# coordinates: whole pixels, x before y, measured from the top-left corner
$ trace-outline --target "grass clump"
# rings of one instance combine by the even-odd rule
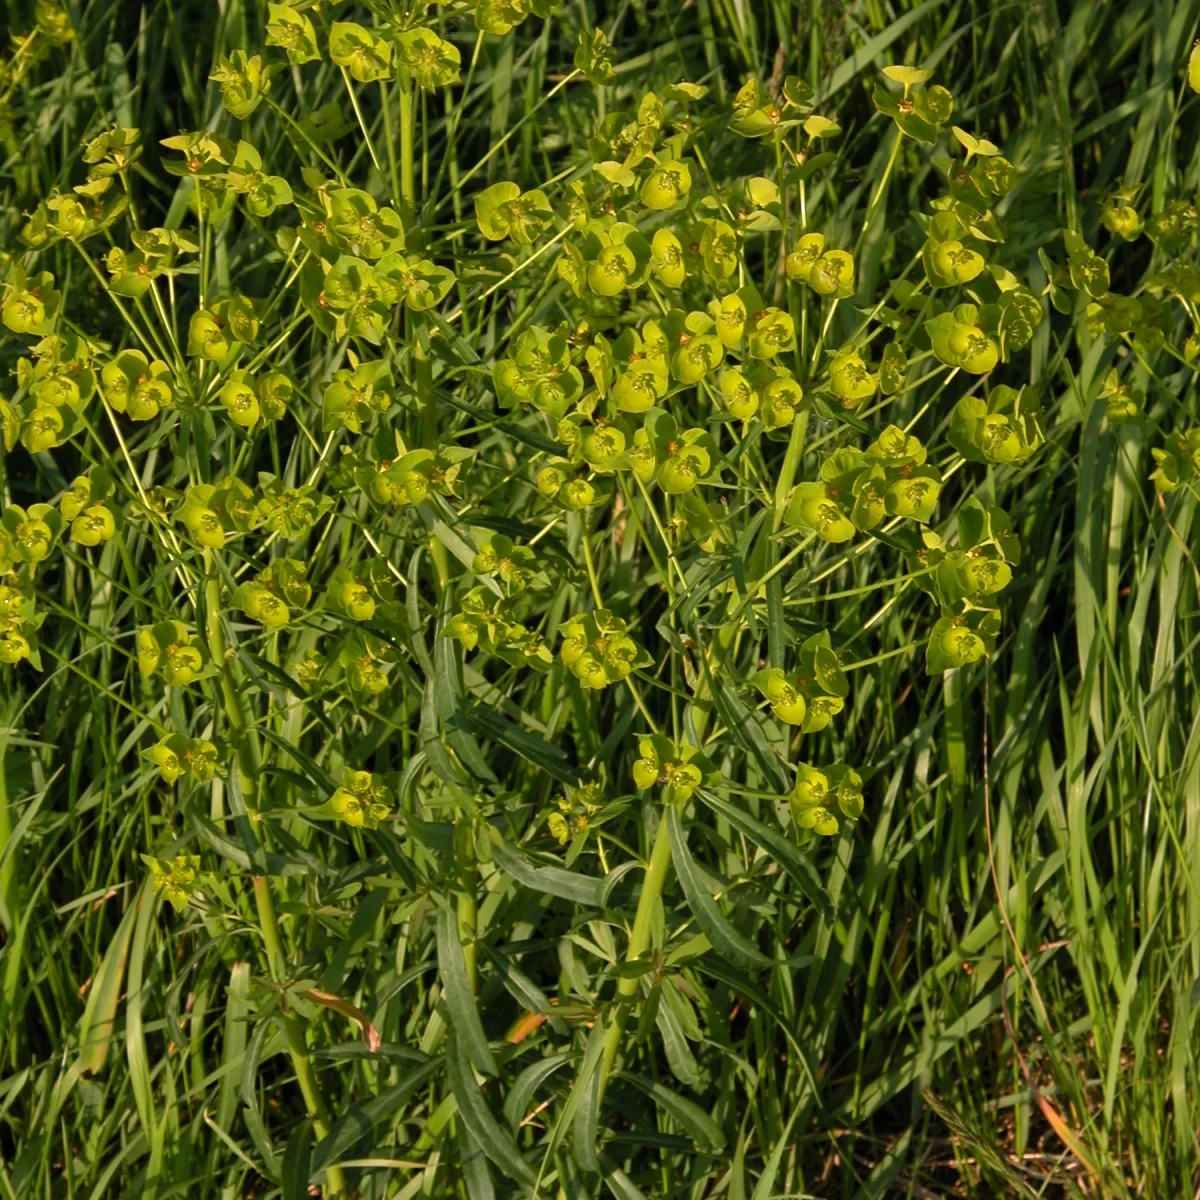
[[[1196,657],[1196,150],[1188,4],[1037,6],[636,4],[608,14],[548,2],[73,5],[7,6],[15,36],[0,79],[4,250],[0,642],[6,712],[0,730],[0,1194],[7,1195],[434,1196],[1185,1195],[1197,1188],[1195,990],[1200,907]]]

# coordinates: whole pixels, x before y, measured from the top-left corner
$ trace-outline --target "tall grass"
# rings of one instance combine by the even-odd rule
[[[1036,252],[1069,226],[1111,257],[1114,290],[1139,295],[1165,259],[1144,240],[1127,247],[1100,229],[1100,203],[1114,187],[1139,185],[1145,215],[1200,187],[1195,98],[1181,85],[1200,10],[1194,0],[1063,4],[930,1],[634,3],[602,9],[581,2],[492,38],[450,13],[441,26],[462,52],[462,83],[415,97],[396,82],[352,87],[331,63],[284,74],[239,134],[294,167],[308,150],[279,131],[336,98],[354,130],[328,150],[340,170],[393,196],[430,256],[454,265],[455,374],[412,353],[399,364],[414,396],[398,418],[411,446],[439,432],[477,437],[488,476],[454,529],[441,508],[433,537],[353,505],[306,549],[310,579],[375,550],[388,555],[411,637],[385,708],[358,711],[340,695],[297,693],[271,635],[239,616],[208,631],[236,642],[225,690],[194,702],[139,678],[132,631],[195,604],[213,558],[165,551],[144,534],[91,550],[65,543],[54,573],[39,577],[43,671],[6,668],[0,683],[0,1196],[272,1196],[507,1196],[532,1186],[558,1196],[1194,1196],[1200,1193],[1197,1008],[1200,1003],[1200,586],[1192,493],[1159,497],[1147,482],[1161,430],[1197,420],[1194,371],[1176,358],[1089,333],[1083,312],[1047,312],[1020,364],[1044,405],[1047,446],[1025,466],[977,468],[975,490],[1010,513],[1023,546],[995,655],[944,677],[923,673],[930,604],[884,539],[810,552],[779,576],[778,605],[789,640],[827,627],[852,671],[848,710],[821,742],[830,758],[860,765],[867,786],[864,818],[832,840],[772,851],[760,830],[780,828],[763,786],[702,793],[685,833],[700,877],[730,923],[776,965],[748,974],[705,952],[689,894],[663,861],[659,808],[630,789],[644,703],[663,728],[679,727],[693,682],[678,671],[590,701],[569,676],[465,671],[444,629],[466,529],[502,509],[518,520],[497,530],[532,536],[529,460],[545,451],[546,427],[499,410],[471,386],[521,327],[566,319],[574,302],[545,259],[486,256],[475,233],[472,196],[497,180],[554,188],[584,163],[596,119],[681,79],[704,82],[727,104],[746,77],[803,76],[843,128],[835,165],[806,194],[833,243],[858,246],[858,291],[834,313],[829,344],[840,344],[921,247],[920,213],[941,186],[925,151],[905,141],[892,167],[893,126],[870,103],[879,67],[900,61],[928,66],[956,93],[955,121],[995,138],[1018,170],[1004,209],[1007,263],[1039,286],[1047,281]],[[142,226],[189,227],[186,192],[163,169],[162,137],[229,125],[210,75],[232,50],[261,51],[265,4],[113,1],[68,5],[76,36],[15,82],[5,113],[0,248],[19,258],[18,231],[38,199],[83,179],[79,144],[113,122],[140,128],[145,152],[132,180]],[[297,408],[313,437],[240,439],[219,422],[207,442],[105,428],[46,454],[0,453],[3,505],[51,500],[104,454],[131,488],[188,487],[240,463],[327,485],[336,459],[308,400]],[[648,640],[679,636],[658,512],[633,492],[619,521],[538,520],[542,545],[571,575],[547,623],[565,620],[600,582]],[[262,759],[203,788],[169,790],[141,754],[169,727],[256,748]],[[267,294],[291,268],[285,252],[249,223],[206,247],[204,286]],[[368,767],[396,783],[396,818],[370,834],[292,815],[327,798],[346,768]],[[155,907],[142,856],[171,846],[223,863],[224,877],[181,917]],[[578,767],[603,764],[614,809],[581,849],[562,851],[544,825]],[[63,244],[41,254],[73,313],[115,346],[133,334],[81,256]],[[344,365],[343,349],[280,311],[283,361],[306,383]],[[960,383],[907,393],[887,415],[941,445]],[[1097,392],[1114,364],[1147,393],[1147,425],[1110,426]],[[431,784],[427,764],[478,751],[498,782],[484,806],[466,788]],[[596,24],[617,47],[616,81],[596,88],[571,72],[579,34]],[[767,597],[728,654],[730,674],[747,678],[771,654]],[[719,181],[763,170],[761,153],[713,127]],[[794,478],[809,480],[840,426],[815,416]],[[746,466],[776,480],[788,443],[764,444]],[[722,621],[699,602],[714,585],[698,571],[685,585],[714,638]],[[10,31],[29,28],[34,7],[7,0]],[[5,336],[0,352],[13,370],[28,341]],[[738,724],[738,711],[704,712],[709,731]],[[415,105],[411,146],[399,137],[401,103]],[[239,696],[252,712],[253,738],[238,737]]]

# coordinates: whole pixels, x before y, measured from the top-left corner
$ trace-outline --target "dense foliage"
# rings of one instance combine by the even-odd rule
[[[597,14],[550,0],[336,0],[145,6],[36,2],[0,71],[5,395],[0,401],[0,658],[7,715],[0,731],[0,1194],[406,1197],[930,1194],[1185,1195],[1197,1187],[1195,981],[1200,975],[1200,777],[1193,519],[1200,448],[1194,365],[1200,353],[1193,4],[1002,9],[908,3],[764,8],[758,19],[723,4]],[[1122,85],[1070,82],[1088,42],[1140,71]]]

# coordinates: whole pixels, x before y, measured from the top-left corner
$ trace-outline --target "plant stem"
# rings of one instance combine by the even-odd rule
[[[393,131],[389,89],[386,81],[380,80],[381,108],[383,118],[384,138],[387,151],[389,170],[389,180],[392,204],[399,205],[401,194],[398,164]]]
[[[477,992],[477,960],[476,947],[478,910],[477,905],[478,871],[474,839],[474,820],[469,812],[461,811],[456,821],[454,845],[457,877],[457,926],[469,983],[472,993]]]
[[[882,197],[892,170],[896,161],[903,136],[898,127],[894,133],[894,140],[886,167],[867,209],[856,246],[856,253],[864,238],[875,211]]]
[[[377,171],[382,175],[383,169],[375,149],[374,144],[362,113],[352,84],[345,67],[340,67],[342,77],[371,159]]]
[[[401,174],[400,181],[401,195],[404,202],[403,218],[406,225],[412,223],[415,213],[414,140],[414,114],[411,76],[406,67],[399,67],[398,72],[400,139],[401,157],[400,166]]]
[[[663,892],[671,861],[671,848],[665,820],[660,818],[650,859],[647,866],[630,939],[625,959],[626,965],[635,962],[649,949],[654,910]],[[616,1059],[632,1007],[632,1000],[639,988],[639,978],[619,978],[617,985],[618,1004],[612,1024],[607,1031],[601,1067],[600,1088],[602,1095]]]
[[[415,219],[416,206],[414,160],[414,114],[412,80],[407,68],[400,67],[397,76],[400,104],[400,186],[404,224],[409,227]],[[432,378],[432,366],[415,323],[410,325],[410,332],[417,394],[423,402],[421,436],[422,448],[437,452],[439,437],[437,401]],[[449,562],[446,550],[440,540],[434,538],[429,545],[439,584],[439,591],[443,591],[449,579]]]
[[[591,588],[597,609],[603,608],[603,600],[595,568],[591,546],[586,524],[587,516],[585,511],[583,518],[582,544],[584,552],[585,562]]]
[[[919,648],[924,643],[918,642],[913,642],[865,659],[843,665],[842,671],[849,671],[875,665],[886,660],[912,650]]]
[[[237,679],[233,662],[227,656],[223,630],[220,621],[220,589],[211,551],[205,551],[208,579],[205,586],[206,635],[211,656],[220,673],[221,688],[226,719],[234,731],[239,782],[251,816],[250,826],[257,836],[255,817],[258,809],[257,787],[261,772],[261,754],[257,739],[248,724],[241,700],[241,682]],[[307,1043],[304,1021],[281,1004],[281,1016],[292,1062],[318,1140],[326,1138],[332,1125],[328,1108],[319,1091]],[[253,885],[257,913],[272,980],[282,985],[287,978],[286,964],[269,877],[254,876]],[[347,1195],[345,1178],[340,1168],[332,1167],[327,1170],[326,1196],[340,1200]]]
[[[317,1139],[321,1140],[328,1136],[333,1123],[328,1108],[318,1086],[307,1042],[304,1022],[296,1013],[281,1006],[281,1016],[291,1059]],[[286,978],[285,963],[269,880],[262,875],[253,878],[254,894],[264,941],[274,981],[281,984]],[[340,1198],[348,1195],[343,1171],[336,1166],[327,1170],[326,1196]]]
[[[772,523],[769,536],[764,526],[763,535],[766,539],[767,570],[763,577],[770,619],[768,625],[768,657],[771,667],[784,667],[785,649],[775,631],[782,628],[782,579],[780,573],[779,546],[774,537],[782,524],[785,504],[792,490],[797,470],[803,455],[809,413],[804,412],[795,415],[787,449],[777,482],[773,502]]]

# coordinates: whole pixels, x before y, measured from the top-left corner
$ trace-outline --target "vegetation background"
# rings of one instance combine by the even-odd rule
[[[980,472],[981,486],[1013,516],[1025,553],[1007,594],[1003,640],[989,665],[927,678],[919,648],[858,670],[837,749],[868,781],[864,819],[806,852],[831,901],[824,914],[796,880],[713,812],[693,846],[715,877],[746,882],[729,908],[741,931],[781,964],[753,980],[684,956],[694,1000],[665,1024],[630,1023],[624,1064],[633,1077],[605,1107],[571,1089],[590,1044],[586,1026],[555,1019],[516,1043],[504,1035],[544,993],[561,996],[565,1016],[608,989],[632,895],[618,889],[609,915],[560,897],[498,896],[479,920],[480,1011],[503,1078],[449,1086],[432,1025],[440,980],[434,909],[414,923],[414,904],[445,871],[447,815],[413,792],[389,846],[312,833],[305,852],[328,867],[284,900],[293,982],[304,968],[371,1018],[385,1045],[370,1055],[343,1011],[301,1006],[319,1085],[333,1112],[335,1135],[316,1142],[276,1023],[244,871],[225,927],[140,906],[148,852],[183,818],[144,758],[143,683],[108,633],[169,598],[169,579],[121,571],[97,589],[78,550],[48,588],[42,674],[21,665],[0,678],[0,1197],[302,1196],[340,1160],[351,1192],[372,1197],[512,1195],[515,1184],[483,1160],[514,1146],[554,1181],[542,1194],[637,1196],[1200,1196],[1200,612],[1191,493],[1159,500],[1148,483],[1154,428],[1106,426],[1096,391],[1117,350],[1088,332],[1082,310],[1059,315],[1050,306],[1023,362],[1046,407],[1047,446],[1026,466]],[[1032,285],[1046,282],[1037,254],[1069,226],[1108,254],[1099,207],[1116,185],[1136,186],[1146,215],[1200,186],[1197,100],[1183,85],[1200,9],[1195,0],[792,0],[578,3],[483,41],[470,83],[423,99],[415,158],[427,220],[448,243],[471,222],[470,195],[485,180],[538,186],[585,161],[596,116],[681,79],[707,83],[725,105],[745,80],[802,76],[843,130],[820,202],[826,227],[852,241],[870,215],[857,266],[864,303],[921,242],[913,217],[941,185],[922,151],[907,153],[874,213],[867,210],[888,165],[890,126],[870,102],[880,66],[902,61],[928,66],[955,94],[955,121],[997,141],[1019,173],[1005,206],[1007,263]],[[221,54],[262,51],[266,7],[247,0],[71,0],[73,39],[20,81],[0,116],[0,252],[18,255],[17,231],[39,199],[82,179],[80,144],[112,121],[139,128],[146,149],[135,180],[144,226],[170,223],[174,193],[160,139],[226,122],[212,75]],[[847,560],[827,559],[790,577],[784,594],[855,659],[910,645],[928,625],[928,601],[912,587],[879,592],[895,570],[885,546],[871,542]],[[399,774],[415,746],[420,696],[389,719],[291,731],[307,758],[277,763],[282,788],[313,766],[326,778],[347,763]],[[479,283],[463,293],[485,359],[501,327],[530,304],[557,320],[568,300],[520,282],[487,300]],[[0,458],[4,504],[55,498],[75,470],[17,450]],[[506,787],[537,813],[553,807],[558,784],[499,736],[487,753]],[[55,267],[71,307],[114,344],[123,333],[101,289],[63,249]],[[1156,358],[1139,379],[1153,412],[1198,415],[1193,371]],[[587,738],[575,730],[581,760],[602,750],[626,793],[637,740],[604,740],[633,709],[624,693]],[[568,75],[581,31],[603,26],[616,49],[616,81],[601,90]],[[1111,253],[1113,289],[1136,295],[1160,260],[1145,239]],[[225,268],[247,292],[269,288],[277,269],[250,240],[229,247]],[[728,139],[711,163],[723,180],[762,169],[755,145]],[[610,539],[604,550],[616,589],[650,586]],[[640,799],[631,799],[613,834],[647,855]],[[334,69],[307,78],[306,106],[346,95]],[[242,131],[265,151],[279,138],[277,117],[264,106]],[[539,678],[511,694],[512,704],[550,721]],[[609,1135],[601,1161],[581,1150],[579,1113]],[[31,27],[34,5],[5,0],[9,33]],[[688,903],[671,884],[667,920],[686,932]],[[364,144],[352,137],[338,147],[346,166],[364,167]],[[0,340],[6,375],[26,343]],[[366,115],[381,148],[386,135],[375,98]],[[466,65],[475,32],[456,25]],[[950,395],[929,431],[944,429]]]

